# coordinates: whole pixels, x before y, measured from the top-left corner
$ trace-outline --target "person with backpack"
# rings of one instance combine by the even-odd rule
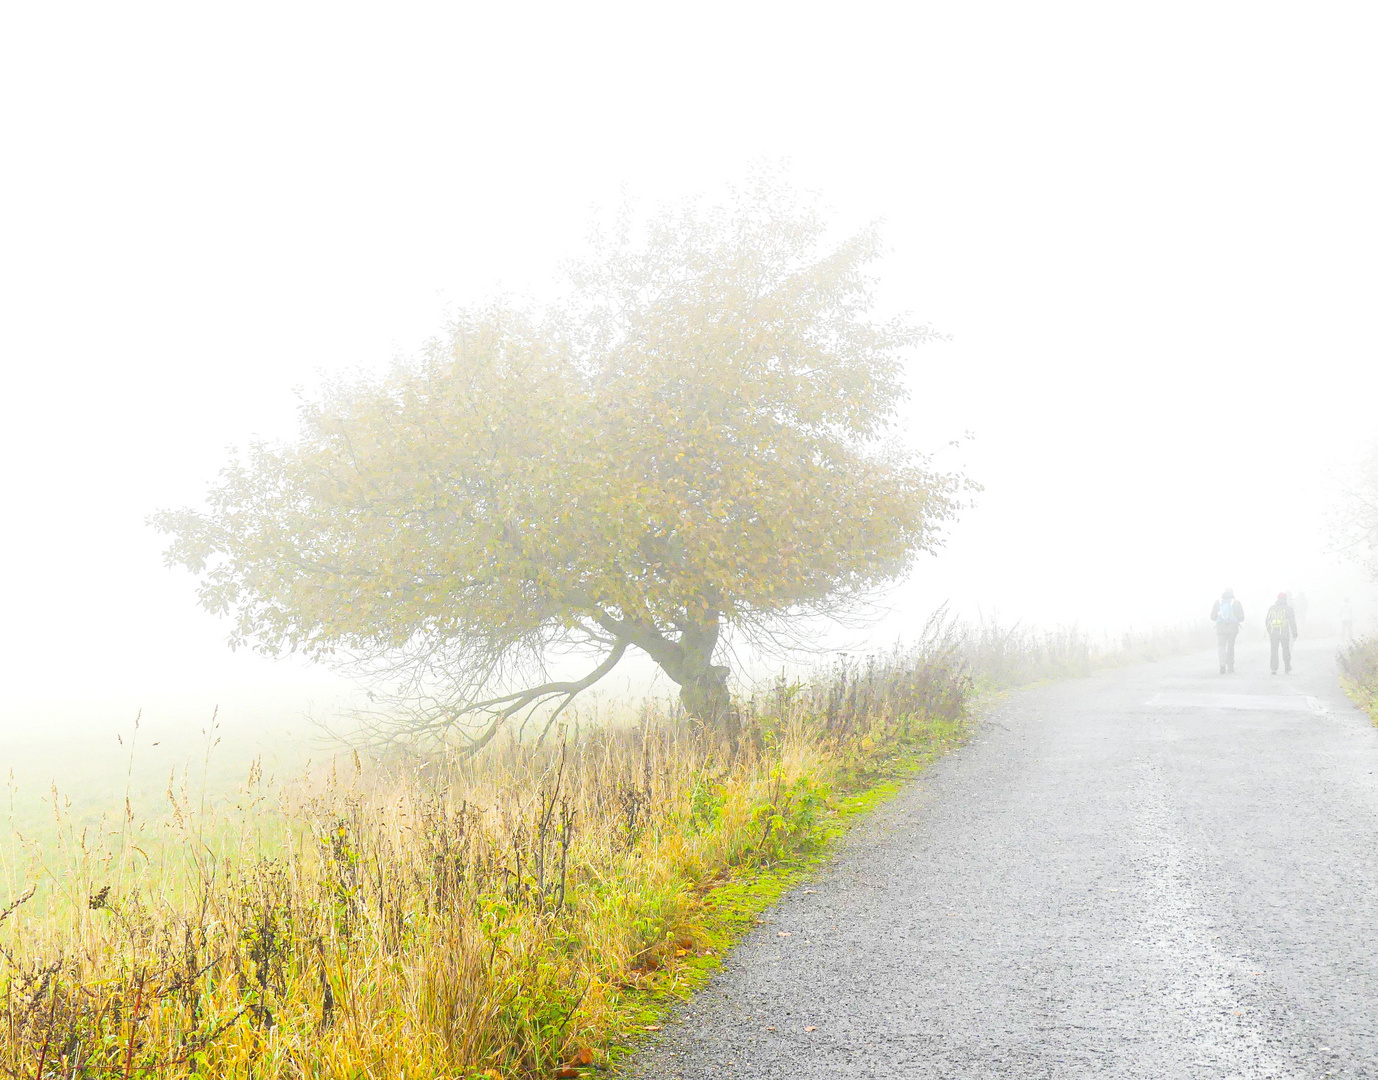
[[[1212,606],[1210,617],[1216,626],[1220,674],[1234,671],[1235,653],[1235,644],[1244,616],[1242,605],[1235,597],[1232,589],[1227,588]]]
[[[1296,616],[1287,593],[1282,591],[1265,616],[1265,625],[1270,641],[1270,664],[1272,674],[1277,675],[1280,651],[1285,667],[1285,673],[1292,673],[1291,644],[1298,636]]]

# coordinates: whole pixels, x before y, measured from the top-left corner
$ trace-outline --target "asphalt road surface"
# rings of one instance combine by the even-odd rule
[[[1301,640],[1294,675],[1269,675],[1264,644],[1241,640],[1237,675],[1219,676],[1212,655],[1177,659],[1017,692],[989,713],[969,745],[946,757],[848,838],[836,862],[787,897],[730,956],[722,972],[639,1057],[631,1075],[647,1078],[983,1077],[1378,1077],[1378,732],[1337,687],[1333,644]]]

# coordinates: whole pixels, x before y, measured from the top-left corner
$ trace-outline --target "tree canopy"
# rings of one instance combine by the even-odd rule
[[[1333,529],[1337,548],[1360,566],[1373,579],[1378,582],[1378,441],[1375,441],[1366,457],[1359,464],[1343,488]]]
[[[777,635],[801,614],[836,612],[902,574],[917,554],[935,547],[963,482],[887,439],[900,399],[902,357],[931,333],[902,319],[877,320],[871,267],[880,252],[874,227],[827,247],[822,215],[768,178],[739,190],[725,206],[689,204],[638,222],[627,213],[567,270],[567,286],[556,301],[539,306],[500,301],[459,314],[445,336],[382,376],[336,380],[302,405],[300,436],[289,444],[258,444],[223,470],[203,508],[158,513],[152,521],[173,538],[165,557],[197,573],[201,604],[234,619],[234,643],[373,661],[412,690],[415,707],[393,720],[410,732],[456,733],[476,748],[508,718],[551,702],[560,709],[637,647],[677,684],[688,712],[710,722],[729,709],[723,634],[759,641]],[[569,650],[590,656],[588,675],[569,680],[548,677],[550,658]]]

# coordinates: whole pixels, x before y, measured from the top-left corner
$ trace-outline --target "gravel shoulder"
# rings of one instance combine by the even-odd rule
[[[1216,675],[1213,656],[1199,655],[1016,692],[988,712],[968,745],[941,760],[848,837],[834,862],[785,898],[733,952],[718,975],[627,1069],[638,1078],[985,1077],[1376,1077],[1378,1069],[1378,732],[1337,687],[1333,643],[1301,641],[1293,676],[1269,676],[1265,644],[1241,641],[1237,675]]]

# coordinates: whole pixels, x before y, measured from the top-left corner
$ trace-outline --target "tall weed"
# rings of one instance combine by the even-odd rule
[[[1098,638],[1075,626],[1043,629],[1016,623],[1004,627],[995,618],[984,618],[976,624],[953,623],[950,632],[977,685],[986,689],[1006,689],[1049,678],[1085,677],[1101,670],[1138,662],[1154,661],[1214,646],[1214,636],[1209,624],[1127,632],[1114,637],[1104,635]]]
[[[476,757],[345,758],[297,785],[273,786],[252,769],[233,806],[215,811],[172,778],[162,820],[137,820],[132,807],[93,833],[64,818],[55,797],[61,845],[31,850],[5,867],[13,899],[0,915],[6,1018],[0,1025],[0,1070],[16,1077],[419,1077],[548,1076],[557,1068],[576,1071],[626,1039],[648,992],[674,985],[689,964],[714,946],[704,898],[734,876],[809,853],[827,837],[838,789],[864,785],[901,747],[933,749],[959,738],[972,681],[952,639],[931,633],[919,648],[853,663],[845,659],[815,678],[777,685],[742,705],[732,738],[696,726],[678,712],[648,703],[634,724],[603,726],[538,747],[511,737]]]
[[[1338,660],[1342,675],[1342,682],[1351,699],[1368,713],[1374,722],[1378,725],[1378,636],[1352,641],[1339,653]]]
[[[140,818],[128,798],[115,819],[82,828],[53,791],[55,843],[14,847],[3,864],[0,948],[5,1014],[0,1023],[0,1071],[17,1078],[527,1077],[576,1074],[628,1040],[651,994],[673,987],[723,939],[713,896],[726,882],[817,851],[833,830],[840,797],[875,785],[899,754],[931,755],[960,739],[972,693],[1182,651],[1195,639],[1178,632],[1096,643],[1080,632],[961,625],[939,614],[927,624],[920,645],[858,660],[844,656],[809,679],[780,680],[743,702],[727,731],[704,730],[671,708],[647,702],[632,723],[568,727],[542,746],[508,734],[475,757],[392,755],[367,761],[352,753],[292,785],[271,784],[255,765],[230,805],[193,795],[187,775],[170,777],[161,819]]]

